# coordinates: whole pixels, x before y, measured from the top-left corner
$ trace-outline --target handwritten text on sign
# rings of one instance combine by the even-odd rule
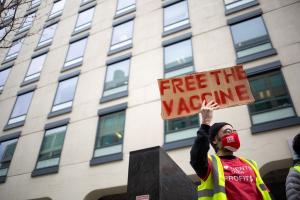
[[[170,119],[192,115],[198,113],[201,107],[203,100],[207,102],[214,99],[219,105],[222,108],[249,103],[254,101],[248,81],[247,77],[241,65],[237,66],[209,71],[196,73],[184,76],[166,79],[162,79],[158,80],[161,97],[162,113],[162,119]]]

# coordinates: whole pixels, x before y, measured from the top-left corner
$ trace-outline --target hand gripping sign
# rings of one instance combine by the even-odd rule
[[[220,108],[228,107],[250,103],[254,101],[247,77],[241,65],[232,67],[203,72],[195,73],[184,76],[158,80],[159,89],[160,89],[162,113],[161,114],[163,119],[170,119],[188,116],[198,113],[200,110],[203,99],[207,102],[214,100],[219,104]]]

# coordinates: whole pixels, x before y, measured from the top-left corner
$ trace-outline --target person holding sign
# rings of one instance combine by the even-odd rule
[[[202,118],[202,123],[197,133],[197,136],[190,152],[191,158],[190,164],[194,169],[201,180],[201,184],[198,187],[198,200],[262,200],[270,200],[271,196],[260,175],[258,169],[256,162],[252,160],[248,160],[241,157],[234,156],[233,152],[237,151],[240,146],[239,136],[231,124],[224,122],[215,123],[210,127],[213,116],[213,111],[219,108],[219,105],[214,101],[207,102],[203,101],[200,111]],[[212,145],[217,155],[208,155],[209,143]]]

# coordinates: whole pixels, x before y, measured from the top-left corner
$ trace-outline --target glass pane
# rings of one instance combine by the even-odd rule
[[[132,5],[135,4],[135,0],[118,0],[118,3],[117,10],[120,10],[127,7]]]
[[[267,32],[263,21],[261,17],[257,17],[231,26],[232,33],[234,42],[236,45],[242,42],[244,42],[263,36],[267,35]]]
[[[1,13],[1,17],[3,17],[5,19],[11,18],[14,14],[15,8],[9,8],[11,9],[6,9]]]
[[[37,169],[45,168],[48,167],[57,166],[59,163],[59,158],[52,158],[54,159],[43,160],[38,162],[36,168]]]
[[[32,0],[31,4],[31,8],[32,7],[40,3],[41,0]]]
[[[50,159],[55,157],[59,157],[60,155],[64,140],[66,129],[67,127],[65,126],[61,126],[63,127],[60,127],[52,129],[46,131],[42,145],[40,153],[39,160],[41,160]]]
[[[122,86],[123,85],[127,85],[128,83],[128,78],[129,66],[130,60],[124,60],[126,61],[119,62],[112,65],[110,65],[107,67],[107,71],[105,83],[105,90],[106,90]]]
[[[10,48],[7,55],[8,56],[19,52],[21,48],[23,41],[23,39],[21,39],[17,41],[13,43],[13,44]]]
[[[76,25],[76,27],[79,27],[92,21],[92,19],[94,11],[94,7],[92,8],[87,10],[80,13],[79,14]]]
[[[165,137],[165,143],[177,141],[191,138],[195,137],[197,134],[198,127],[195,128],[187,129],[186,129],[179,131],[174,132],[171,134],[167,134]]]
[[[166,127],[166,134],[176,131],[182,130],[194,127],[199,125],[199,118],[198,114],[196,115],[194,115],[186,117],[169,120],[167,120],[165,125]]]
[[[54,105],[60,104],[65,102],[72,101],[74,97],[76,86],[76,82],[77,84],[78,77],[76,77],[60,82],[58,87],[57,92],[54,103]]]
[[[225,0],[225,4],[227,4],[238,1],[240,0]]]
[[[15,149],[17,143],[17,139],[12,139],[14,140],[10,140],[0,143],[0,162],[9,161],[12,159]]]
[[[100,148],[100,147],[113,145],[122,142],[123,138],[124,131],[125,115],[125,110],[121,112],[115,113],[103,116],[100,117],[99,123],[98,135],[96,148]]]
[[[266,111],[278,109],[283,107],[287,107],[291,106],[291,104],[288,92],[285,86],[285,85],[281,72],[277,71],[278,72],[273,72],[265,74],[250,78],[250,84],[253,95],[255,99],[254,103],[249,105],[250,111],[252,113],[254,113]]]
[[[272,121],[282,119],[295,116],[295,113],[292,107],[286,107],[288,108],[279,109],[267,112],[265,112],[257,114],[252,115],[252,120],[253,124],[257,124]]]
[[[8,68],[8,69],[1,71],[0,72],[0,86],[4,86],[5,83],[7,79],[10,72],[11,68]]]
[[[26,115],[28,111],[29,107],[33,94],[33,92],[29,92],[29,93],[24,94],[17,97],[17,100],[12,113],[11,116],[11,118],[17,117],[22,115]]]
[[[70,46],[68,52],[66,61],[69,61],[83,56],[87,41],[87,38],[80,40],[70,44]]]
[[[241,6],[248,3],[255,1],[256,0],[237,0],[233,1],[231,0],[227,0],[226,7],[227,10],[230,9]],[[230,5],[227,4],[230,3],[232,4],[228,4]],[[232,3],[230,2],[234,2]],[[226,0],[225,1],[226,3]]]
[[[3,36],[4,37],[6,33],[5,28],[1,28],[0,31],[0,39],[1,41]]]
[[[132,38],[133,25],[133,21],[129,21],[129,22],[119,25],[113,28],[113,32],[112,45],[128,40]]]
[[[188,10],[187,1],[182,1],[182,2],[174,4],[174,5],[167,7],[164,10],[164,26],[168,26],[168,25],[176,23],[188,18]]]
[[[256,53],[264,51],[270,49],[272,49],[272,47],[271,43],[266,43],[264,44],[255,46],[255,47],[244,49],[246,50],[237,51],[237,57],[240,57],[238,58],[250,55]]]
[[[46,56],[46,54],[43,54],[43,55],[33,58],[31,62],[26,76],[29,76],[36,73],[40,72],[43,66]]]
[[[118,144],[120,145],[113,145],[111,146],[98,149],[95,149],[94,156],[95,157],[105,156],[107,155],[114,154],[122,152],[122,144]]]
[[[191,40],[185,40],[187,41],[180,42],[173,45],[168,46],[164,48],[165,56],[165,69],[174,68],[172,67],[187,65],[187,64],[191,64],[193,59],[192,57],[192,53]]]
[[[21,29],[26,27],[30,27],[32,23],[33,22],[36,15],[36,13],[34,13],[32,14],[27,16],[24,22],[20,28]]]
[[[42,42],[53,38],[54,36],[57,25],[58,24],[55,24],[50,26],[46,28],[45,28],[42,34],[42,36],[40,40],[40,42]]]
[[[60,0],[62,1],[55,2],[52,8],[50,15],[51,15],[58,12],[62,11],[64,7],[65,1],[66,0]]]

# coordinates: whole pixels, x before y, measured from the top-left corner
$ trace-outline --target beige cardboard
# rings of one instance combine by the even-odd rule
[[[249,84],[248,80],[242,66],[238,65],[233,67],[226,68],[203,72],[195,73],[183,76],[166,79],[159,79],[158,81],[161,97],[161,104],[162,110],[161,114],[163,119],[170,119],[188,116],[199,112],[203,101],[209,102],[210,100],[214,100],[219,104],[220,108],[224,108],[234,106],[250,103],[254,101]]]

